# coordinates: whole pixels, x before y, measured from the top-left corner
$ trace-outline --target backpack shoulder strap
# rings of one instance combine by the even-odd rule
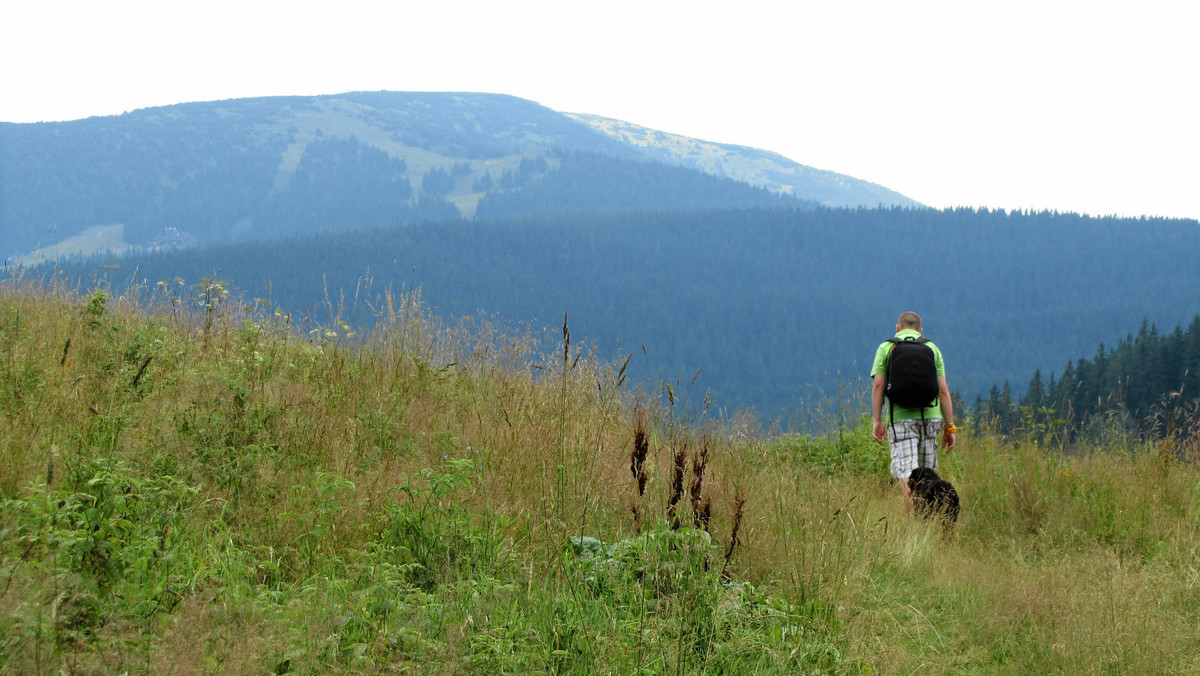
[[[931,341],[923,336],[912,339],[893,337],[884,342],[890,342],[895,344],[910,343],[925,344]]]

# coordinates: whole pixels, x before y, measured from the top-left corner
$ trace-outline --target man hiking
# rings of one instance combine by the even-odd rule
[[[876,441],[882,445],[887,434],[891,457],[890,474],[900,482],[908,507],[912,509],[912,497],[909,481],[910,474],[918,467],[927,467],[936,471],[938,439],[942,437],[947,453],[955,446],[957,429],[953,423],[953,407],[946,379],[942,355],[937,346],[922,337],[921,318],[914,312],[904,312],[898,319],[895,336],[878,347],[870,374],[873,378],[872,401],[873,434]],[[885,397],[889,399],[887,425],[883,418]]]

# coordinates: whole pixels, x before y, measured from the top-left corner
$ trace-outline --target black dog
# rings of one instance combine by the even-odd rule
[[[953,486],[942,478],[931,468],[919,467],[912,472],[909,478],[909,486],[913,499],[914,508],[917,513],[926,518],[937,516],[941,518],[945,527],[950,529],[956,521],[959,513],[959,497]]]

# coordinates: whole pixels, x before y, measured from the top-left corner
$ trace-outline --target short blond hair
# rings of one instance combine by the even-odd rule
[[[920,317],[917,313],[910,311],[902,313],[898,320],[898,324],[903,328],[921,330],[922,326]]]

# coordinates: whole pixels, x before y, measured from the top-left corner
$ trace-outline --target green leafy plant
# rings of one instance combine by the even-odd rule
[[[307,496],[307,504],[296,513],[286,512],[279,517],[285,521],[296,519],[299,525],[297,541],[301,559],[306,562],[309,570],[315,570],[320,563],[329,564],[336,556],[332,540],[334,536],[335,516],[343,510],[338,494],[342,492],[352,492],[356,490],[354,483],[345,478],[329,472],[318,471],[313,485],[301,484],[292,486],[292,492]]]
[[[611,543],[590,536],[571,536],[567,548],[573,556],[580,576],[592,597],[617,612],[617,621],[640,627],[639,633],[653,632],[648,647],[662,666],[678,671],[739,671],[769,655],[766,662],[778,667],[788,664],[787,658],[780,659],[776,651],[787,650],[793,655],[816,650],[823,656],[815,662],[828,668],[836,665],[839,657],[831,639],[823,634],[802,608],[769,597],[750,583],[730,580],[721,572],[722,548],[705,529],[676,526],[664,519],[643,533]],[[804,664],[813,664],[812,655],[805,653]],[[759,637],[748,646],[749,637]]]
[[[92,466],[91,476],[73,490],[53,490],[42,484],[30,486],[24,497],[3,502],[4,512],[15,521],[15,544],[24,548],[23,559],[47,562],[51,574],[58,570],[82,575],[102,598],[119,587],[142,615],[173,605],[190,579],[181,551],[188,546],[182,538],[199,490],[171,477],[137,479],[120,466],[98,459]]]
[[[471,487],[475,469],[471,459],[447,458],[445,473],[426,468],[410,477],[400,489],[408,498],[405,502],[386,507],[378,518],[378,540],[416,565],[413,571],[414,579],[424,590],[434,590],[440,585],[466,576],[487,577],[507,563],[508,553],[502,535],[512,522],[490,511],[480,514],[473,513],[462,505],[460,492]]]
[[[87,319],[88,325],[93,328],[99,326],[102,321],[108,312],[107,304],[110,296],[103,289],[96,288],[91,295],[87,297],[87,302],[82,311],[83,316]]]

